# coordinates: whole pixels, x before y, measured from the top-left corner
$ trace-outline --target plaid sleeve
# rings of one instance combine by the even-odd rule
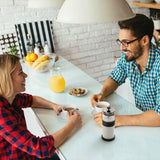
[[[122,55],[120,59],[118,61],[117,65],[114,69],[109,75],[109,78],[113,79],[115,81],[120,85],[125,82],[126,76],[127,78],[126,65],[125,58],[125,54],[122,53]]]
[[[24,93],[22,94],[20,94],[16,95],[15,102],[16,104],[15,105],[20,107],[23,108],[31,107],[33,100],[33,99],[32,95],[31,95]]]
[[[158,72],[157,70],[158,75],[157,82],[157,86],[156,99],[156,106],[152,109],[160,115],[160,68]]]
[[[26,129],[22,123],[17,121],[17,120],[13,115],[13,113],[12,113],[4,107],[0,107],[0,136],[2,137],[11,144],[15,147],[30,155],[35,156],[39,158],[45,158],[51,156],[54,152],[55,151],[54,144],[54,140],[52,135],[51,137],[51,135],[40,138],[33,135]]]

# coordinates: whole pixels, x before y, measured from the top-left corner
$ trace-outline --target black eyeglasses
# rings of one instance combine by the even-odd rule
[[[129,42],[123,41],[123,42],[118,39],[116,41],[119,45],[123,45],[125,47],[129,47],[127,46],[137,40],[141,39],[142,38],[137,38],[131,41],[127,41]]]

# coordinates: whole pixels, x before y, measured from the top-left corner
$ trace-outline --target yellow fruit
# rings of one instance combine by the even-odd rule
[[[49,87],[52,91],[56,93],[63,92],[65,88],[65,81],[63,77],[64,76],[59,75],[57,76],[52,76],[49,81]]]
[[[31,61],[33,62],[38,59],[38,55],[35,53],[31,53],[30,56]]]
[[[49,62],[49,60],[45,60],[47,61],[39,62],[34,62],[34,65],[32,66],[35,70],[44,69],[45,69],[46,66]]]
[[[41,62],[51,59],[49,56],[45,55],[42,56],[35,61],[36,62]]]
[[[37,66],[41,63],[39,62],[35,62],[32,64],[32,68],[36,68],[36,66]]]
[[[27,56],[25,58],[27,62],[32,62],[31,58],[31,54],[27,54]]]

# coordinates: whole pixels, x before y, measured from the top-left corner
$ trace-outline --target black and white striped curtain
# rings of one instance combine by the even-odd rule
[[[33,44],[35,44],[38,40],[41,46],[44,46],[44,43],[46,40],[51,49],[52,53],[54,52],[54,46],[52,25],[52,21],[46,20],[46,21],[28,22],[29,23],[15,24],[15,27],[16,31],[19,47],[20,53],[22,57],[25,57],[27,53],[27,34],[31,34],[30,35],[32,39]]]

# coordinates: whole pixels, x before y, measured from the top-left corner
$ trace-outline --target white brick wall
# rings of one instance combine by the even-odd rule
[[[14,28],[14,24],[26,22],[31,21],[48,19],[53,20],[54,35],[55,47],[57,54],[61,55],[82,69],[97,80],[103,84],[107,75],[111,72],[114,67],[114,63],[113,56],[120,56],[119,46],[115,42],[118,36],[119,29],[117,23],[109,23],[86,25],[64,24],[56,22],[55,19],[58,13],[58,9],[31,9],[27,8],[27,0],[0,0],[0,34],[15,32]],[[149,10],[145,8],[140,8],[132,5],[132,0],[127,0],[132,8],[134,12],[149,15]]]

